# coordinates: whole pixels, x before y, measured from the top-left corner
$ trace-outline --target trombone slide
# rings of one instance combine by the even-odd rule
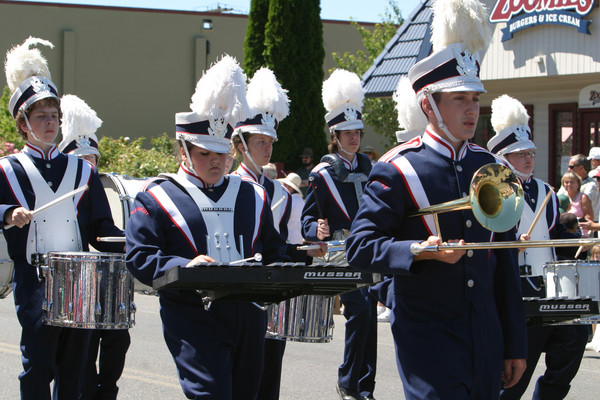
[[[413,243],[410,248],[412,255],[420,255],[423,251],[434,252],[448,250],[468,250],[491,249],[527,248],[558,247],[592,246],[600,243],[600,238],[588,238],[586,239],[564,239],[550,240],[528,241],[487,242],[475,243],[466,243],[462,245],[453,243],[445,243],[438,245],[422,246],[418,243]]]

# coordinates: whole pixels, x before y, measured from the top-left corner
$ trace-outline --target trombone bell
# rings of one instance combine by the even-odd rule
[[[469,195],[463,198],[420,209],[409,216],[420,216],[467,209],[471,209],[478,222],[487,229],[494,232],[504,232],[514,227],[520,219],[524,205],[522,187],[515,174],[506,166],[499,164],[491,163],[483,166],[476,171],[471,181]]]

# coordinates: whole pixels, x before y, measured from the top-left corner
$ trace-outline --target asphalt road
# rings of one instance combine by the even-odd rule
[[[137,305],[136,326],[131,329],[132,343],[128,353],[124,372],[120,382],[119,399],[184,399],[178,383],[175,367],[163,339],[158,309],[158,297],[136,294],[135,301]],[[310,400],[337,399],[335,388],[337,369],[343,355],[344,318],[336,314],[333,340],[329,343],[308,343],[288,342],[284,359],[281,395],[281,400]],[[11,293],[7,298],[0,301],[0,377],[2,384],[0,399],[19,399],[19,382],[17,377],[21,370],[19,345],[20,329],[15,313]],[[404,399],[401,382],[396,369],[392,339],[388,323],[379,323],[378,366],[375,396],[378,400]],[[600,392],[600,353],[586,351],[582,364],[569,393],[568,399],[597,399]],[[543,359],[537,367],[536,375],[540,375],[544,369]],[[524,398],[531,398],[532,383]]]

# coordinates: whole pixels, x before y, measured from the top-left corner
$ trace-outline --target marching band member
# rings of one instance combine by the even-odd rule
[[[517,228],[517,236],[524,240],[541,240],[574,238],[573,234],[567,232],[565,226],[559,223],[558,203],[556,195],[548,184],[539,179],[533,177],[535,162],[535,147],[528,124],[529,117],[524,106],[516,99],[503,95],[493,101],[491,122],[496,134],[487,144],[488,150],[504,158],[522,183],[526,205]],[[538,362],[541,352],[546,352],[546,373],[539,378],[533,395],[534,399],[564,399],[570,388],[570,383],[577,373],[586,346],[588,335],[588,327],[584,325],[567,325],[565,326],[530,326],[527,330],[528,353],[526,370],[518,384],[501,392],[500,399],[520,399],[527,387]],[[546,297],[543,281],[543,268],[545,263],[556,260],[553,247],[527,248],[519,254],[519,264],[521,269],[523,297]],[[527,234],[541,206],[545,208],[529,236]],[[551,191],[551,200],[544,207],[544,200]]]
[[[364,93],[359,77],[355,74],[338,68],[324,83],[322,91],[323,101],[328,113],[325,118],[331,133],[329,148],[331,154],[324,156],[310,174],[307,195],[302,215],[302,227],[305,240],[318,241],[340,240],[346,237],[361,202],[364,185],[371,170],[371,162],[367,156],[358,152],[363,134],[363,125],[361,115]],[[338,380],[336,389],[341,399],[372,399],[375,383],[377,348],[377,327],[376,300],[369,295],[368,287],[340,295],[346,321],[344,359],[338,370]],[[325,260],[347,264],[342,252],[342,259],[329,260],[329,253]]]
[[[94,329],[92,335],[89,350],[84,389],[82,399],[116,400],[118,391],[117,382],[123,372],[126,353],[130,344],[130,337],[128,329]],[[59,151],[84,159],[96,167],[100,157],[96,132],[103,122],[86,102],[74,95],[64,95],[60,102],[62,117],[61,128],[63,139],[58,146]],[[100,348],[100,356],[97,370],[96,366],[96,360]],[[125,252],[123,247],[120,252]]]
[[[502,382],[506,388],[515,385],[525,369],[526,343],[525,338],[526,326],[515,250],[446,250],[415,254],[410,248],[416,244],[433,245],[441,243],[441,237],[459,243],[515,240],[514,231],[495,233],[486,230],[475,218],[471,209],[439,214],[439,229],[435,225],[433,215],[411,218],[410,214],[424,207],[464,197],[468,193],[473,175],[483,165],[500,161],[494,155],[468,141],[474,136],[479,114],[479,95],[485,91],[478,75],[479,67],[474,54],[485,47],[487,32],[485,7],[477,0],[437,0],[433,6],[432,40],[434,53],[412,66],[408,74],[418,101],[429,122],[424,134],[400,145],[374,166],[365,189],[362,205],[353,221],[351,235],[346,241],[349,264],[366,271],[393,274],[393,312],[391,322],[399,371],[406,399],[497,399]]]
[[[267,194],[270,207],[272,211],[275,228],[284,240],[288,240],[288,223],[290,218],[292,205],[291,196],[280,182],[267,176],[264,169],[269,164],[272,153],[273,144],[277,139],[277,129],[280,123],[289,113],[289,101],[286,90],[278,83],[274,74],[270,69],[263,67],[256,71],[247,88],[246,96],[250,110],[250,117],[238,123],[232,137],[232,145],[237,155],[242,158],[242,162],[234,174],[240,176],[242,180],[248,181],[262,186]],[[258,399],[265,400],[279,398],[282,363],[286,342],[283,340],[267,338],[265,344],[264,370],[261,382]],[[285,252],[295,261],[307,261],[306,252],[298,252],[295,245],[288,245]],[[321,252],[310,251],[309,255],[317,255]]]
[[[265,263],[290,260],[285,254],[286,244],[275,229],[266,191],[262,186],[246,181],[235,175],[225,175],[225,166],[234,124],[248,116],[250,111],[245,98],[246,78],[235,59],[226,55],[210,68],[198,82],[191,106],[193,111],[176,114],[176,137],[180,142],[181,165],[177,174],[159,177],[138,194],[127,227],[127,265],[134,276],[143,283],[149,285],[171,267],[182,266],[190,267],[203,262],[217,262],[225,264],[261,253]],[[256,399],[262,370],[264,341],[266,330],[266,312],[250,302],[213,302],[205,304],[201,295],[193,290],[165,290],[159,290],[164,336],[177,368],[181,386],[187,398],[238,399]]]
[[[42,321],[42,306],[45,296],[44,282],[39,279],[37,270],[30,262],[32,254],[53,251],[88,251],[88,243],[103,251],[117,251],[123,244],[97,243],[97,236],[122,236],[123,232],[114,226],[109,207],[99,176],[90,164],[75,157],[60,153],[54,143],[59,127],[59,97],[45,60],[39,51],[31,46],[42,44],[53,47],[50,42],[30,37],[21,45],[15,47],[7,53],[5,66],[7,81],[12,94],[9,103],[9,111],[15,119],[17,129],[27,142],[21,153],[3,158],[0,162],[0,213],[10,256],[14,262],[13,289],[17,315],[22,328],[21,345],[23,372],[19,375],[22,399],[50,399],[49,383],[54,380],[53,399],[75,399],[80,397],[90,336],[87,330],[45,325]],[[35,215],[32,211],[87,183],[90,189]],[[11,229],[6,229],[6,225],[16,225]]]

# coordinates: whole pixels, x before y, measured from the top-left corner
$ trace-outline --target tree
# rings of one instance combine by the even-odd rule
[[[374,28],[370,30],[360,25],[355,21],[350,21],[361,37],[365,50],[359,50],[354,53],[346,52],[342,55],[333,52],[333,57],[339,67],[356,73],[361,77],[372,65],[374,60],[384,49],[386,45],[392,38],[403,21],[399,8],[394,0],[390,0],[384,13],[383,22],[376,24]],[[396,142],[395,132],[398,127],[397,119],[394,101],[390,98],[366,98],[363,107],[363,119],[365,123],[374,127],[376,133],[383,136],[389,140],[391,145]]]
[[[254,0],[251,5],[249,20],[244,49],[245,57],[244,68],[247,75],[251,77],[257,69],[263,66],[271,68],[284,88],[288,90],[290,101],[290,115],[282,121],[278,130],[279,141],[275,143],[273,161],[285,162],[287,170],[292,170],[299,166],[300,160],[298,156],[304,147],[310,144],[318,155],[326,152],[326,139],[323,133],[324,123],[323,116],[325,112],[321,100],[321,84],[323,80],[323,62],[324,58],[322,24],[320,17],[320,0]],[[268,6],[265,19],[265,4]],[[260,42],[262,36],[264,41]]]

